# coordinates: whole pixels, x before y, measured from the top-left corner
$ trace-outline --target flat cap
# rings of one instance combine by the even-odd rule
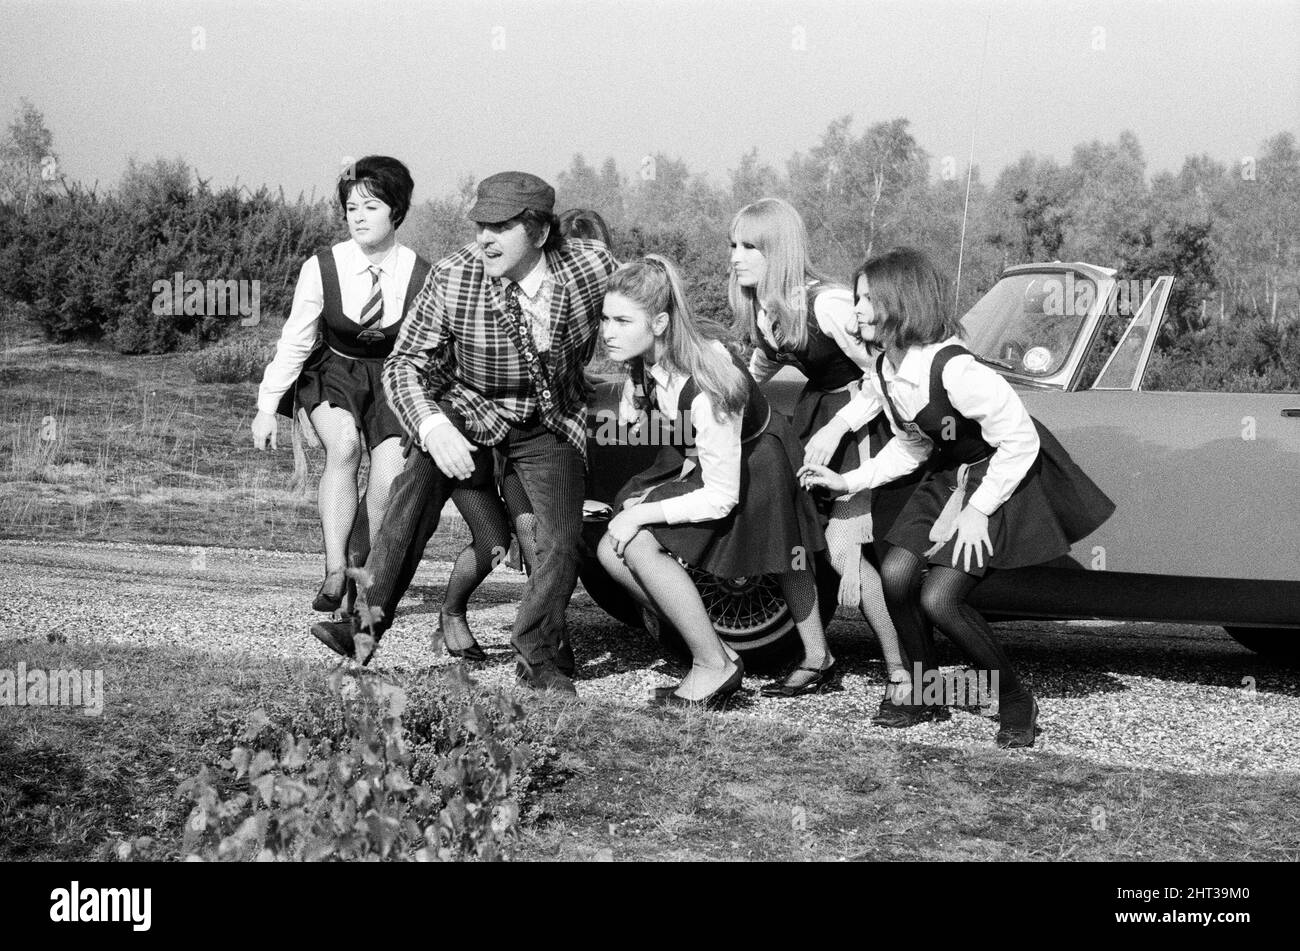
[[[508,171],[492,175],[482,180],[478,186],[474,205],[469,209],[467,216],[471,221],[490,224],[504,222],[529,209],[553,214],[555,199],[555,190],[541,178],[525,172]]]

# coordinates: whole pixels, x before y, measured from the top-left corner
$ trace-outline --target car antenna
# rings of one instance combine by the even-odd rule
[[[968,166],[959,249],[959,254],[954,292],[954,303],[959,307],[961,273],[962,269],[972,175],[976,133],[982,96],[982,90],[991,20],[991,11],[986,17],[986,28],[980,66],[974,117],[972,125],[971,143],[968,161]]]

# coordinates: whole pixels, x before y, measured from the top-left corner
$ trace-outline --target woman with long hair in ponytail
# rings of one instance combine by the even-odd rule
[[[597,551],[603,567],[640,602],[665,617],[682,635],[692,655],[692,669],[677,686],[656,692],[659,704],[719,707],[742,685],[743,661],[717,635],[699,593],[682,563],[724,578],[774,574],[804,636],[822,638],[812,562],[825,545],[811,497],[800,490],[795,474],[803,452],[784,417],[773,411],[747,371],[722,342],[722,327],[693,317],[677,269],[664,257],[649,255],[614,272],[607,286],[600,334],[610,357],[628,364],[630,373],[620,405],[620,421],[632,426],[648,426],[662,449],[653,464],[626,484],[614,501],[616,512]]]

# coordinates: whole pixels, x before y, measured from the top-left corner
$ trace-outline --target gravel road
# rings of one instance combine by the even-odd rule
[[[1105,765],[1218,774],[1300,770],[1300,672],[1256,657],[1216,628],[1155,624],[1089,625],[1024,622],[997,626],[1009,649],[1027,674],[1041,703],[1039,748]],[[9,542],[0,551],[5,583],[0,592],[0,667],[23,661],[24,645],[61,634],[74,643],[114,642],[199,649],[221,654],[319,658],[324,673],[333,657],[309,635],[311,600],[323,570],[320,555],[256,550],[118,544]],[[840,617],[830,631],[831,646],[845,670],[842,692],[792,700],[761,699],[756,691],[724,716],[760,718],[801,725],[812,731],[867,730],[887,743],[913,742],[946,747],[991,749],[995,723],[974,713],[957,711],[950,722],[900,731],[874,729],[867,720],[879,701],[884,670],[864,622]],[[568,613],[579,660],[579,688],[583,701],[641,706],[651,685],[672,683],[675,668],[662,660],[649,637],[607,617],[579,586]],[[420,666],[453,662],[428,647],[449,563],[426,560],[375,663]],[[491,658],[473,674],[485,686],[509,686],[514,676],[508,634],[524,577],[502,566],[480,589],[470,611],[470,624]],[[764,681],[755,675],[746,684],[754,689]]]

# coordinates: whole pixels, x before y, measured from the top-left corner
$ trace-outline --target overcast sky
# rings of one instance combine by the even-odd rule
[[[128,158],[183,157],[214,182],[282,185],[288,194],[329,189],[342,158],[375,152],[395,155],[411,165],[419,199],[449,192],[461,176],[519,167],[553,179],[577,151],[594,164],[611,155],[630,176],[647,153],[666,152],[721,183],[749,147],[780,169],[793,151],[807,150],[836,116],[852,113],[857,133],[873,122],[905,116],[922,148],[964,169],[972,135],[985,182],[1026,150],[1068,161],[1074,144],[1094,139],[1113,141],[1125,127],[1137,133],[1152,171],[1179,168],[1185,155],[1204,153],[1235,163],[1274,133],[1300,129],[1300,4],[1289,0],[1156,0],[1031,2],[838,0],[480,0],[261,0],[0,0],[0,106],[7,124],[24,95],[43,111],[65,174],[85,181],[116,182]]]

